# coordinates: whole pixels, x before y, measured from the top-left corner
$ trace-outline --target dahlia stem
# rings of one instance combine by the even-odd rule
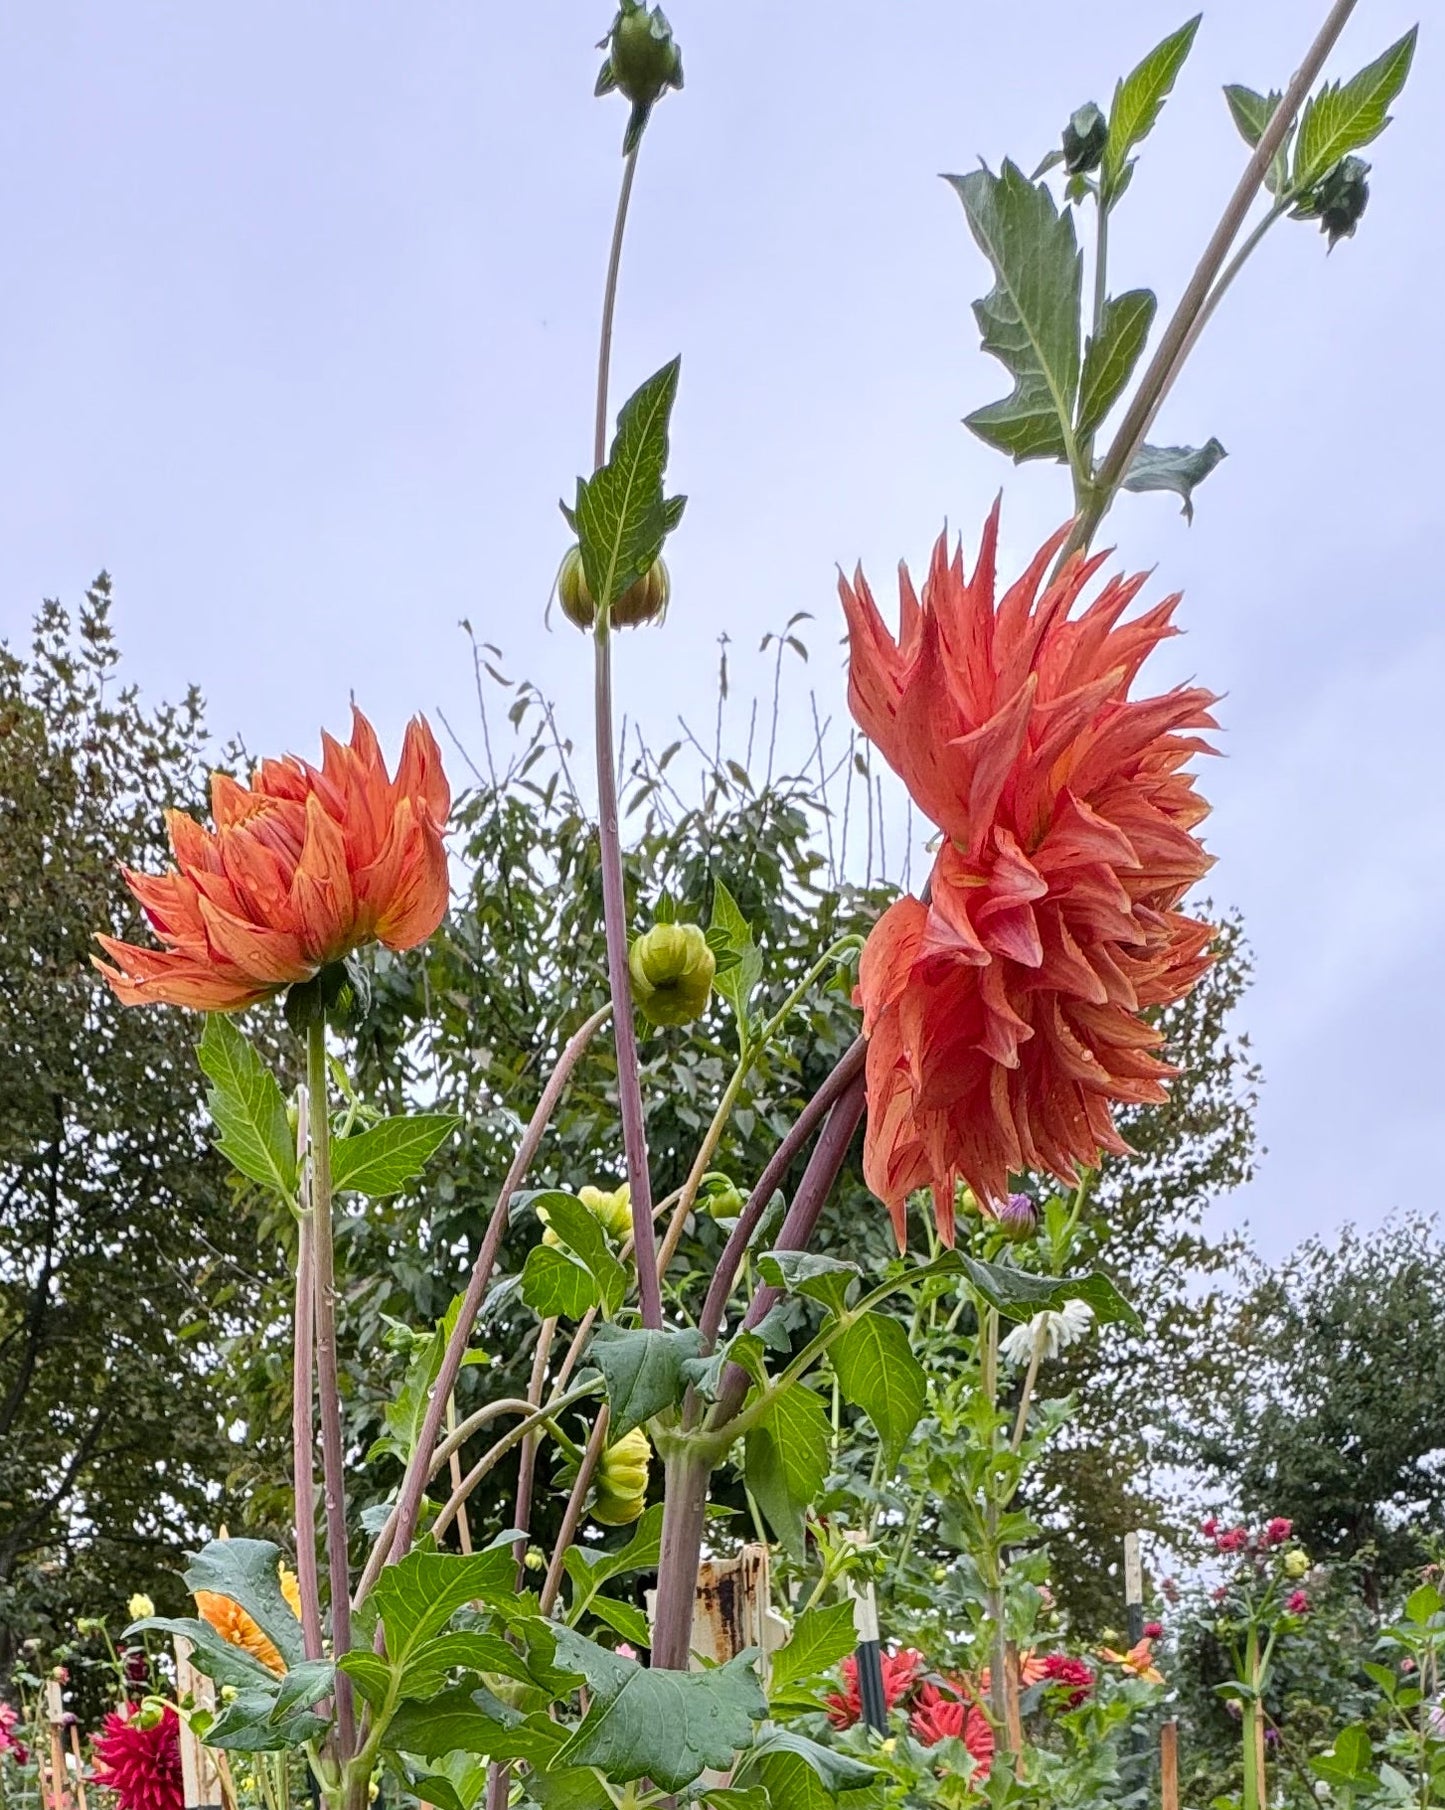
[[[309,1198],[303,1200],[298,1218],[298,1236],[293,1355],[293,1477],[297,1572],[305,1657],[310,1661],[323,1657],[323,1644],[316,1539],[314,1460],[315,1267],[314,1222]],[[309,1142],[309,1099],[305,1088],[298,1090],[298,1146],[304,1159]]]
[[[356,1602],[363,1600],[388,1560],[396,1561],[410,1551],[430,1475],[432,1455],[445,1415],[446,1401],[452,1392],[507,1229],[509,1202],[525,1177],[571,1073],[594,1033],[607,1017],[610,1006],[597,1010],[570,1038],[548,1080],[500,1189],[436,1380],[412,1458],[402,1481],[393,1531],[378,1538],[358,1587]]]
[[[1181,368],[1183,358],[1197,336],[1196,323],[1264,180],[1268,168],[1356,5],[1358,0],[1336,0],[1264,130],[1170,320],[1096,476],[1090,498],[1080,511],[1060,557],[1060,563],[1076,550],[1087,549]]]
[[[308,1130],[310,1203],[314,1237],[316,1354],[321,1427],[323,1490],[330,1587],[332,1653],[338,1659],[351,1649],[350,1596],[343,1443],[336,1340],[335,1290],[327,1062],[324,1019],[317,1017],[307,1029]],[[338,1670],[335,1693],[339,1758],[345,1763],[355,1752],[355,1725],[351,1680]]]
[[[598,817],[606,936],[618,1071],[618,1097],[630,1191],[640,1307],[644,1326],[660,1330],[663,1321],[644,1114],[628,962],[627,908],[623,873],[612,717],[611,646],[608,603],[600,600],[595,625],[595,735],[598,787]],[[605,462],[611,351],[621,255],[640,142],[626,158],[615,219],[604,291],[598,365],[594,441],[594,470]]]
[[[668,1456],[665,1465],[663,1526],[661,1532],[657,1601],[652,1634],[651,1664],[659,1669],[684,1670],[689,1668],[697,1583],[711,1472],[707,1458],[695,1448],[686,1447]]]

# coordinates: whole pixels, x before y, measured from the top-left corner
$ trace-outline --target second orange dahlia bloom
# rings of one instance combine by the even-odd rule
[[[1007,1197],[1010,1173],[1045,1170],[1068,1182],[1103,1153],[1128,1151],[1113,1122],[1114,1106],[1161,1101],[1172,1069],[1156,1054],[1163,1035],[1144,1015],[1183,996],[1209,964],[1212,929],[1177,908],[1211,863],[1193,831],[1208,811],[1184,766],[1208,746],[1194,731],[1213,728],[1211,693],[1188,685],[1142,700],[1128,695],[1145,657],[1172,629],[1176,595],[1125,622],[1144,577],[1113,578],[1076,618],[1070,612],[1105,556],[1072,558],[1052,583],[1045,579],[1064,532],[1050,540],[1000,600],[994,597],[998,507],[988,521],[972,575],[941,536],[920,598],[902,570],[900,635],[887,631],[862,574],[840,587],[850,635],[850,705],[861,728],[899,774],[918,807],[945,833],[926,898],[899,899],[876,924],[861,958],[860,989],[868,1047],[867,1183],[888,1206],[902,1244],[908,1193],[930,1186],[942,1235],[952,1242],[955,1186],[964,1179],[986,1207]]]
[[[323,735],[323,761],[319,769],[292,756],[261,761],[247,786],[218,771],[211,780],[213,833],[179,810],[166,816],[176,867],[160,877],[127,871],[125,877],[163,948],[147,949],[110,937],[97,938],[111,960],[94,962],[123,1004],[165,1003],[209,1011],[237,1011],[315,974],[372,940],[397,950],[416,947],[435,931],[447,907],[448,879],[443,836],[451,802],[437,744],[423,718],[409,723],[395,779],[389,777],[375,733],[363,714],[356,708],[349,746]]]

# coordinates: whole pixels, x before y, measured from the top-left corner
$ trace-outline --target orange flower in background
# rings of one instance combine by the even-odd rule
[[[356,709],[349,746],[324,735],[320,769],[293,757],[262,761],[245,787],[223,772],[211,775],[212,833],[181,812],[168,812],[167,826],[177,867],[161,877],[126,871],[125,878],[164,949],[145,949],[105,936],[97,938],[114,965],[92,958],[123,1004],[165,1003],[210,1011],[237,1011],[301,981],[374,939],[397,951],[417,946],[435,931],[447,907],[448,881],[443,836],[451,800],[437,745],[423,718],[409,723],[395,780],[389,778],[376,736],[363,713]]]
[[[279,1676],[287,1669],[280,1652],[250,1614],[229,1597],[208,1591],[196,1591],[195,1596],[198,1613],[226,1642],[247,1652]],[[281,1592],[294,1614],[300,1618],[299,1583],[294,1573],[284,1564],[280,1568],[279,1577]]]
[[[1143,1681],[1152,1684],[1162,1684],[1166,1681],[1153,1663],[1151,1638],[1145,1637],[1123,1654],[1107,1647],[1100,1649],[1100,1656],[1109,1663],[1117,1665]]]
[[[952,1242],[954,1189],[961,1177],[986,1205],[1006,1198],[1010,1173],[1044,1169],[1071,1183],[1104,1152],[1126,1153],[1111,1108],[1163,1100],[1171,1068],[1155,1054],[1163,1036],[1142,1014],[1183,997],[1209,964],[1212,929],[1176,909],[1211,863],[1192,831],[1208,812],[1184,766],[1209,747],[1193,731],[1214,728],[1211,693],[1188,685],[1145,700],[1127,695],[1148,653],[1171,634],[1176,595],[1126,622],[1121,619],[1145,580],[1113,578],[1075,619],[1069,613],[1105,556],[1071,558],[1057,579],[1045,582],[1064,531],[1042,548],[1021,578],[995,602],[996,506],[971,577],[941,536],[920,599],[902,570],[900,637],[887,631],[862,575],[840,586],[850,637],[850,706],[861,728],[900,775],[916,803],[944,833],[927,900],[902,898],[876,924],[861,959],[860,991],[869,1046],[865,1174],[904,1243],[907,1194],[928,1185],[942,1236]]]

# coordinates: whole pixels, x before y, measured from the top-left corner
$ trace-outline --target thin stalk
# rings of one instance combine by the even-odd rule
[[[567,1504],[539,1602],[539,1609],[543,1617],[549,1617],[554,1609],[565,1573],[565,1557],[575,1538],[581,1519],[583,1507],[599,1459],[605,1446],[610,1415],[605,1401],[600,1407]]]
[[[993,1468],[990,1462],[984,1479],[985,1607],[991,1627],[990,1650],[990,1712],[1006,1747],[1008,1738],[1008,1702],[1002,1564],[998,1538],[1000,1513]],[[981,1390],[990,1409],[998,1407],[998,1313],[992,1306],[984,1306],[981,1323]],[[991,1451],[994,1435],[990,1430]]]
[[[663,1325],[656,1245],[652,1222],[651,1188],[628,960],[627,913],[622,863],[612,718],[611,639],[608,607],[598,607],[595,631],[595,733],[598,788],[598,819],[608,963],[618,1069],[619,1108],[630,1190],[641,1311],[644,1326],[657,1330]],[[613,230],[604,293],[599,347],[594,434],[594,470],[605,463],[611,350],[621,256],[640,142],[626,158]]]
[[[1257,195],[1272,161],[1358,1],[1336,0],[1256,146],[1158,344],[1093,483],[1092,492],[1060,554],[1060,566],[1074,552],[1087,548],[1180,370],[1181,355]]]
[[[457,1516],[460,1549],[463,1555],[471,1555],[473,1548],[468,1517],[463,1505]],[[462,1481],[460,1450],[454,1445],[449,1457],[450,1475],[454,1493],[458,1489]],[[446,1422],[449,1438],[457,1433],[457,1417],[454,1391],[447,1399]]]
[[[506,1454],[532,1433],[549,1426],[554,1415],[574,1403],[596,1393],[599,1384],[589,1381],[563,1397],[551,1401],[535,1410],[509,1430],[483,1456],[455,1489],[438,1513],[431,1531],[439,1538],[459,1512],[466,1500],[482,1480]]]
[[[1259,1764],[1258,1700],[1252,1698],[1244,1703],[1242,1722],[1244,1784],[1243,1789],[1243,1810],[1262,1810],[1262,1781]],[[1253,1689],[1258,1689],[1259,1657],[1257,1630],[1251,1625],[1248,1632],[1245,1669],[1247,1681]]]
[[[1027,1418],[1042,1359],[1046,1336],[1046,1328],[1041,1324],[1034,1336],[1010,1445],[1010,1451],[1017,1455],[1021,1447],[1027,1426]]]
[[[323,1492],[330,1587],[332,1650],[337,1659],[351,1650],[350,1591],[342,1429],[336,1338],[335,1291],[327,1063],[324,1020],[316,1019],[307,1030],[307,1081],[309,1108],[309,1188],[314,1237],[316,1358],[321,1427]],[[338,1670],[335,1691],[338,1751],[343,1764],[354,1755],[356,1734],[351,1680]]]
[[[445,1351],[412,1458],[403,1479],[389,1551],[391,1561],[401,1559],[411,1547],[429,1477],[430,1460],[445,1413],[446,1402],[453,1389],[507,1229],[510,1200],[523,1181],[571,1073],[590,1040],[611,1010],[606,1006],[591,1016],[568,1041],[544,1090],[505,1177]],[[381,1567],[368,1564],[367,1575],[374,1579]],[[367,1592],[358,1591],[358,1603]]]
[[[314,1426],[315,1276],[314,1225],[309,1198],[303,1200],[299,1211],[293,1357],[293,1478],[297,1576],[300,1595],[304,1650],[307,1660],[319,1659],[324,1655],[317,1556],[314,1463],[315,1433]],[[308,1095],[304,1087],[298,1093],[298,1149],[304,1161],[309,1137]]]
[[[525,1581],[525,1564],[535,1477],[535,1465],[540,1442],[540,1434],[529,1434],[520,1453],[514,1512],[512,1523],[521,1536],[513,1546],[517,1567],[517,1592],[522,1591]],[[558,1323],[555,1315],[542,1322],[539,1331],[527,1396],[530,1411],[540,1406],[546,1383],[546,1373]]]

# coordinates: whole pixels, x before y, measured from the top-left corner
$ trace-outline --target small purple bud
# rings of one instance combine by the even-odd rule
[[[1025,1242],[1033,1237],[1037,1229],[1039,1216],[1036,1206],[1030,1196],[1024,1193],[1013,1193],[995,1209],[994,1218],[1004,1236],[1012,1242]]]

